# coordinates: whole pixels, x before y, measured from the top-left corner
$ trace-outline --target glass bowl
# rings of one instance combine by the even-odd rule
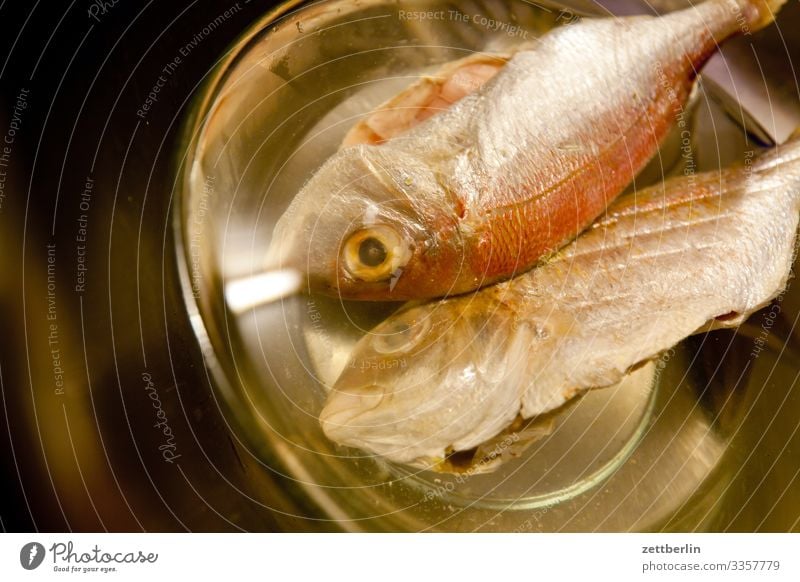
[[[230,283],[262,274],[273,226],[307,178],[337,147],[348,128],[364,113],[438,65],[478,51],[496,51],[574,22],[579,13],[553,2],[539,5],[513,0],[438,1],[334,0],[305,4],[290,2],[263,16],[222,59],[197,98],[187,128],[189,147],[183,159],[175,215],[186,303],[213,382],[216,397],[230,423],[230,431],[258,461],[264,473],[280,481],[299,506],[308,529],[493,531],[714,530],[731,524],[730,514],[749,504],[762,476],[759,464],[749,462],[762,437],[759,419],[781,419],[770,435],[789,434],[792,416],[775,410],[781,402],[797,411],[799,404],[794,382],[797,359],[792,333],[797,301],[790,289],[780,315],[787,321],[780,337],[776,327],[758,359],[749,357],[764,314],[757,314],[736,333],[725,331],[690,338],[615,387],[590,392],[549,418],[554,430],[515,459],[489,474],[446,474],[408,469],[329,442],[317,422],[329,386],[345,364],[351,348],[362,335],[399,305],[347,302],[303,293],[239,311],[231,310],[224,291]],[[690,109],[692,163],[700,172],[741,159],[754,148],[741,127],[705,94],[701,84]],[[672,135],[663,147],[660,163],[646,169],[637,183],[642,186],[683,171],[685,136]]]

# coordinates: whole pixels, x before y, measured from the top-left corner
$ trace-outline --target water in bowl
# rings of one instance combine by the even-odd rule
[[[752,455],[778,445],[759,441],[762,421],[792,423],[775,408],[780,400],[798,405],[795,386],[794,294],[786,293],[776,312],[757,313],[738,333],[718,332],[689,339],[614,387],[590,392],[546,420],[550,433],[492,473],[446,474],[408,469],[329,442],[321,432],[317,417],[330,387],[359,337],[397,308],[396,304],[358,303],[304,293],[236,313],[225,305],[225,285],[261,272],[274,224],[304,182],[335,149],[355,119],[439,64],[479,51],[499,51],[511,44],[532,40],[554,27],[573,24],[576,15],[553,4],[539,6],[514,0],[398,3],[347,0],[312,4],[283,18],[269,14],[231,51],[198,101],[179,214],[189,305],[220,402],[225,406],[233,434],[258,459],[265,474],[284,483],[314,528],[537,531],[725,529],[758,518],[751,492],[765,484],[789,482],[757,473],[765,465]],[[712,169],[743,158],[753,147],[737,123],[727,117],[700,88],[688,113],[688,133],[676,132],[667,142],[658,161],[643,172],[637,186],[650,184],[669,174]]]

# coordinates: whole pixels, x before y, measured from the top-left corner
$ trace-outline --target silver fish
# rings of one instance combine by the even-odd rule
[[[754,158],[742,166],[670,180],[622,198],[609,208],[608,214],[546,264],[510,281],[468,295],[404,308],[371,331],[355,347],[351,361],[339,377],[319,418],[325,433],[336,442],[368,451],[396,462],[425,466],[441,461],[449,452],[473,449],[502,430],[520,415],[525,419],[553,410],[585,390],[613,385],[633,369],[695,332],[737,325],[776,296],[786,285],[790,272],[800,209],[800,138]]]
[[[336,152],[310,179],[277,223],[266,261],[272,267],[294,268],[306,274],[311,289],[349,298],[372,300],[424,299],[467,292],[522,273],[571,240],[605,210],[608,203],[622,191],[657,150],[691,91],[699,69],[724,39],[767,25],[785,0],[708,0],[698,6],[657,18],[643,16],[589,20],[553,30],[532,46],[516,52],[499,72],[470,76],[489,80],[448,107],[380,145],[359,144]],[[454,84],[448,83],[440,88],[444,97]]]

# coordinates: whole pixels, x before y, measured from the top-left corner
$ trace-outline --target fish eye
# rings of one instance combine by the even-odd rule
[[[362,264],[371,267],[377,267],[384,263],[388,255],[388,251],[382,241],[372,237],[368,237],[361,242],[359,248],[359,258]]]
[[[409,323],[402,321],[393,322],[381,329],[379,334],[375,335],[372,342],[374,349],[378,352],[384,354],[390,354],[402,351],[407,351],[417,345],[421,339],[425,337],[431,326],[430,321],[427,317],[421,321],[413,321]]]
[[[377,225],[361,229],[351,234],[346,240],[343,246],[343,261],[347,271],[354,278],[369,282],[387,280],[400,267],[406,264],[410,256],[408,245],[398,234],[395,229],[387,225]]]

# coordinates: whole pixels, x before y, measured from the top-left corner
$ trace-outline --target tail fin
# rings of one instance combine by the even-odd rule
[[[732,7],[737,6],[741,11],[743,17],[751,28],[752,31],[757,31],[771,24],[780,10],[787,0],[720,0]]]

